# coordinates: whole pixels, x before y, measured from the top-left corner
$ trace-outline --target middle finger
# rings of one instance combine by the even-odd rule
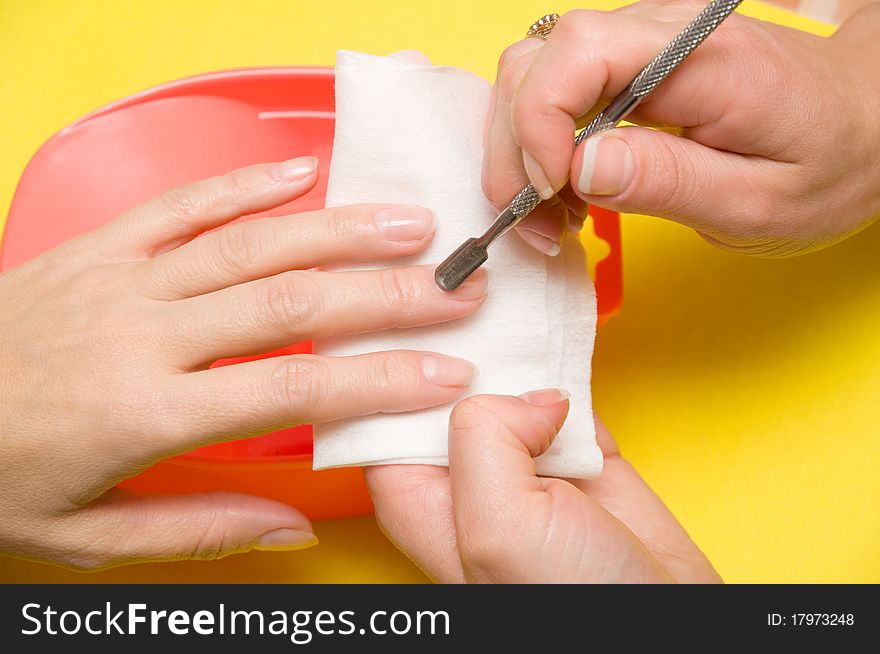
[[[414,266],[404,268],[341,272],[291,271],[196,297],[169,303],[167,309],[173,312],[167,323],[172,331],[167,341],[173,345],[176,365],[194,369],[221,358],[254,354],[308,339],[316,339],[345,334],[363,333],[401,327],[412,327],[448,321],[473,313],[486,297],[488,276],[484,270],[479,270],[453,293],[441,291],[433,280],[433,266]]]
[[[509,46],[500,59],[494,90],[494,101],[486,128],[482,181],[485,194],[497,209],[502,209],[529,181],[523,164],[522,151],[514,136],[512,128],[511,101],[527,68],[534,59],[543,43],[540,39],[528,38]],[[564,206],[557,202],[544,202],[514,230],[528,243],[539,251],[549,255],[557,254],[566,231],[567,218]]]

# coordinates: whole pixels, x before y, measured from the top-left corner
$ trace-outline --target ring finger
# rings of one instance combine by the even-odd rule
[[[459,397],[475,376],[475,368],[464,360],[428,352],[398,350],[335,358],[305,355],[270,358],[181,375],[169,386],[170,400],[176,410],[164,419],[165,434],[150,441],[151,456],[162,456],[192,449],[206,444],[264,432],[284,426],[324,422],[382,412],[387,413],[409,411],[447,403]]]

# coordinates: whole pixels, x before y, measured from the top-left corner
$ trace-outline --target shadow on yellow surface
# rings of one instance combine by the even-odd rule
[[[624,224],[625,310],[601,332],[594,364],[594,393],[597,410],[617,435],[625,453],[672,508],[726,578],[733,581],[880,581],[880,513],[876,504],[880,483],[875,471],[880,455],[876,395],[880,389],[880,338],[880,270],[875,264],[880,245],[880,228],[874,227],[826,251],[787,260],[757,260],[717,250],[683,227],[646,217],[626,216]]]

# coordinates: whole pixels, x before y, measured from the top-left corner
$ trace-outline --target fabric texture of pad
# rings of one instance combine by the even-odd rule
[[[410,53],[396,59],[340,50],[336,68],[336,129],[327,194],[327,206],[372,202],[420,204],[437,213],[436,238],[425,252],[395,264],[439,263],[466,238],[483,232],[496,214],[480,189],[483,131],[490,93],[489,83],[470,73],[454,68],[432,66]],[[577,238],[568,238],[558,257],[546,258],[510,234],[493,244],[486,267],[490,274],[489,295],[475,315],[445,324],[329,339],[315,343],[315,351],[321,355],[342,356],[394,349],[434,351],[472,361],[480,371],[469,392],[517,395],[538,388],[564,388],[572,394],[568,420],[549,450],[535,461],[539,475],[588,479],[601,473],[603,457],[596,443],[590,389],[591,362],[596,325],[596,299],[583,248]],[[447,432],[450,404],[419,411],[365,416],[315,426],[314,468],[400,463],[447,464]]]

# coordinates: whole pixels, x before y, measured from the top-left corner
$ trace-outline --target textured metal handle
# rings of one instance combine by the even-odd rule
[[[576,146],[590,135],[613,128],[622,120],[653,90],[741,4],[742,0],[713,0],[652,60],[626,88],[575,137]],[[515,196],[490,227],[481,237],[469,239],[442,263],[435,272],[435,279],[440,288],[450,291],[456,288],[488,258],[487,249],[490,244],[515,226],[538,206],[542,199],[530,183]]]
[[[619,95],[582,130],[575,137],[575,147],[590,135],[613,128],[622,120],[673,71],[735,10],[742,0],[715,0],[708,5],[645,67],[623,92]]]
[[[624,91],[620,94],[582,130],[575,136],[576,147],[590,135],[613,128],[622,120],[675,69],[741,4],[742,0],[713,0],[643,69]],[[502,214],[505,218],[505,228],[493,230],[492,240],[510,229],[535,209],[542,200],[532,185],[528,185],[515,196]]]
[[[741,4],[742,0],[715,0],[702,10],[698,16],[689,24],[652,60],[634,80],[629,87],[632,94],[638,97],[643,97],[652,91],[710,34]]]
[[[576,136],[574,143],[576,147],[589,136],[596,133],[614,128],[623,119],[637,106],[642,98],[632,95],[628,89],[619,95],[582,130]]]
[[[509,203],[508,208],[517,218],[524,217],[533,211],[542,200],[540,196],[530,183],[520,191]]]

